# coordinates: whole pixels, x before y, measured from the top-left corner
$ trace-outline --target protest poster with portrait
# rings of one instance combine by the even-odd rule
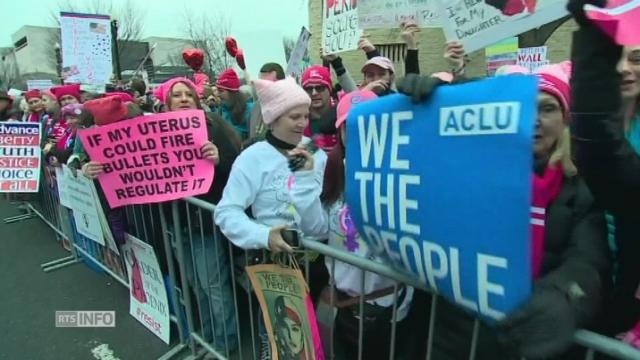
[[[269,264],[245,267],[261,308],[271,347],[273,360],[295,360],[299,359],[318,360],[324,359],[324,357],[315,314],[304,278],[299,270]]]

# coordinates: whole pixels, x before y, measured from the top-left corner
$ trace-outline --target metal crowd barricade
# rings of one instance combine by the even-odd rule
[[[194,357],[209,355],[219,359],[259,359],[260,345],[257,334],[259,311],[248,281],[244,274],[244,267],[248,265],[250,256],[245,252],[234,248],[222,235],[213,221],[214,205],[196,198],[188,198],[171,203],[171,223],[168,229],[170,244],[166,246],[166,254],[170,264],[174,258],[178,265],[177,269],[170,269],[176,289],[178,303],[185,309],[188,332],[188,345]],[[167,210],[160,215],[163,219],[169,214]]]

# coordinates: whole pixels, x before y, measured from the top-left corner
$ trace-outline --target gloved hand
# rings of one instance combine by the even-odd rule
[[[417,74],[407,74],[406,77],[399,79],[397,86],[399,92],[411,97],[414,102],[417,103],[429,98],[431,94],[437,86],[446,83],[440,79],[429,76],[421,76]]]
[[[605,7],[607,3],[607,0],[569,0],[567,5],[567,9],[573,16],[576,22],[582,27],[587,26],[591,26],[590,20],[585,16],[584,6],[588,4],[593,5],[599,7]]]
[[[549,286],[539,286],[534,291],[533,295],[526,304],[504,319],[497,326],[499,339],[507,349],[511,349],[519,356],[529,359],[537,359],[546,358],[561,353],[571,345],[574,333],[577,329],[575,313],[571,306],[569,298],[559,289]]]

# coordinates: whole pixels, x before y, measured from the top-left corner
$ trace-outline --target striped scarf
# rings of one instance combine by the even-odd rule
[[[531,216],[532,274],[533,278],[537,279],[540,275],[542,260],[544,249],[545,223],[546,219],[546,210],[551,203],[556,199],[560,192],[564,177],[561,165],[557,163],[546,168],[543,175],[539,176],[534,173],[533,186],[533,194],[532,199]]]

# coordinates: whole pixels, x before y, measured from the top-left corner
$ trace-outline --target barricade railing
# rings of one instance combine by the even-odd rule
[[[174,305],[171,321],[178,326],[179,343],[160,359],[174,358],[188,349],[195,358],[209,354],[219,359],[258,359],[265,343],[260,330],[261,316],[244,268],[257,262],[255,254],[235,248],[223,236],[213,220],[215,205],[196,198],[188,198],[163,204],[130,206],[125,209],[128,233],[153,246],[159,261],[163,263],[170,283],[168,295]],[[55,232],[58,239],[71,244],[71,256],[43,265],[43,268],[51,270],[79,262],[81,257],[87,258],[124,286],[129,287],[125,264],[122,256],[116,259],[124,272],[116,271],[108,256],[110,250],[78,234],[69,209],[60,206],[54,182],[47,181],[42,187],[37,204],[30,202],[28,215],[40,218]],[[360,257],[317,241],[304,238],[300,240],[305,249],[323,255],[328,261],[333,272],[337,260],[364,270],[361,276],[361,294],[365,294],[364,287],[366,276],[375,273],[395,282],[393,289],[392,320],[398,315],[400,294],[408,286],[428,292],[427,288],[415,278],[381,263]],[[585,359],[592,359],[597,352],[619,359],[640,359],[640,351],[618,340],[585,330],[579,330],[574,337],[575,343],[587,349]],[[423,325],[427,333],[425,358],[431,360],[436,320],[435,314],[440,300],[435,296],[431,296],[428,321]],[[363,360],[365,296],[358,297],[357,358]],[[399,351],[397,322],[391,323],[388,359],[394,359]],[[476,319],[470,335],[469,359],[475,359],[481,323]],[[335,359],[334,328],[332,324],[324,339],[326,359]],[[327,286],[329,294],[329,306],[334,308],[338,299],[331,277]],[[307,282],[311,283],[309,258],[305,256],[304,265]]]

